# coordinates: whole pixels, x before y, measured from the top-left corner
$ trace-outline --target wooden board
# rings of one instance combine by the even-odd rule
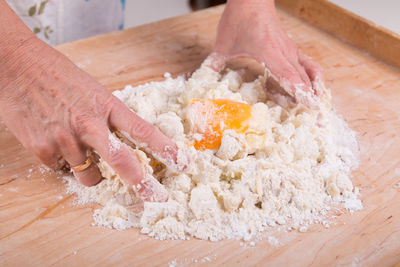
[[[239,241],[228,240],[215,243],[201,240],[179,241],[159,241],[140,234],[136,228],[122,232],[91,226],[93,206],[77,207],[73,205],[73,197],[65,195],[63,182],[53,173],[41,173],[41,167],[37,160],[21,146],[3,124],[0,129],[0,266],[40,265],[73,266],[81,265],[166,266],[175,259],[178,266],[187,265],[242,265],[275,266],[306,265],[317,266],[330,265],[389,266],[400,261],[400,190],[394,187],[400,180],[400,71],[321,31],[289,14],[279,10],[283,25],[293,39],[305,52],[313,57],[325,68],[327,86],[332,89],[334,107],[358,133],[361,153],[361,166],[354,174],[353,183],[360,188],[365,209],[352,215],[343,212],[337,219],[336,224],[327,229],[319,225],[311,226],[308,232],[272,233],[282,244],[278,247],[273,247],[266,241],[258,241],[254,247],[242,247]],[[197,13],[60,46],[58,49],[91,74],[101,83],[111,90],[123,88],[127,84],[137,84],[162,78],[162,74],[167,71],[175,75],[195,70],[212,48],[217,24],[223,7],[218,7]]]
[[[277,4],[294,14],[310,22],[318,27],[347,41],[383,60],[400,68],[400,35],[374,23],[326,0],[276,0]]]

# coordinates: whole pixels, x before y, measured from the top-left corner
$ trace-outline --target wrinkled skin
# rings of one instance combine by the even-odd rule
[[[64,56],[53,49],[44,45],[39,40],[31,39],[18,49],[18,60],[8,60],[7,68],[3,68],[0,73],[1,90],[0,95],[0,117],[23,145],[34,153],[42,162],[51,168],[56,169],[60,167],[61,159],[65,159],[71,166],[79,165],[85,162],[87,158],[86,151],[90,148],[95,150],[129,184],[134,185],[141,184],[144,177],[144,170],[137,158],[126,145],[121,143],[119,149],[112,148],[111,142],[109,138],[110,129],[116,129],[128,133],[130,138],[138,142],[147,144],[151,150],[166,159],[176,160],[177,149],[174,143],[153,126],[148,123],[129,110],[125,105],[86,73],[78,68]],[[96,184],[102,179],[97,164],[92,164],[87,170],[73,173],[83,184],[88,186]],[[153,200],[166,201],[167,195],[164,188],[160,186],[142,187],[142,194]],[[157,192],[143,192],[155,188],[160,190]],[[155,180],[147,183],[157,184],[159,183]],[[152,195],[160,195],[162,199]]]
[[[209,58],[212,65],[215,69],[220,70],[228,60],[238,57],[245,56],[251,57],[264,64],[281,84],[288,85],[283,87],[289,94],[304,104],[309,105],[307,99],[299,98],[297,90],[302,90],[309,93],[316,101],[321,92],[317,86],[313,86],[313,82],[318,82],[322,81],[322,68],[309,57],[302,52],[296,46],[289,38],[282,28],[277,14],[275,8],[273,0],[250,0],[246,1],[238,0],[229,0],[227,4],[219,24],[217,37],[214,51]]]

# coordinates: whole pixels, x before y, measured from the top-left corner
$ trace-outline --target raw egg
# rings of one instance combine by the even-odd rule
[[[247,104],[227,99],[192,99],[190,106],[194,128],[194,132],[197,133],[202,134],[202,139],[194,141],[194,146],[196,150],[215,149],[221,145],[221,140],[224,130],[231,129],[239,133],[244,133],[248,127],[248,122],[251,116],[251,106]]]

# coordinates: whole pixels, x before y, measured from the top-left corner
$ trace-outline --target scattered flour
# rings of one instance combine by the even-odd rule
[[[43,174],[49,173],[52,172],[52,169],[51,169],[44,165],[42,165],[38,167],[40,173]]]
[[[33,168],[29,168],[31,169],[28,169],[28,173],[26,177],[27,178],[31,178],[33,172]]]
[[[205,257],[200,261],[203,263],[207,262],[211,262],[212,261],[211,258],[207,257]]]
[[[360,199],[352,198],[347,198],[344,203],[344,207],[348,210],[353,214],[354,212],[362,209],[363,208],[362,203]]]
[[[308,229],[307,226],[304,225],[299,228],[299,232],[303,233],[307,232]]]
[[[355,134],[331,108],[329,91],[326,91],[318,109],[309,109],[300,104],[294,105],[281,100],[278,106],[264,88],[266,78],[262,76],[251,82],[244,82],[239,72],[228,70],[226,74],[218,73],[204,65],[187,80],[182,76],[174,78],[166,74],[166,81],[149,83],[135,87],[128,86],[123,90],[113,93],[141,117],[159,127],[164,133],[175,141],[180,150],[189,155],[191,160],[189,165],[182,173],[168,167],[136,148],[131,153],[140,153],[146,159],[144,163],[154,177],[163,184],[169,195],[168,203],[141,202],[135,197],[134,190],[125,184],[106,162],[100,159],[99,167],[105,180],[93,187],[85,187],[71,177],[66,177],[68,193],[77,193],[77,204],[100,203],[103,207],[94,211],[94,224],[120,230],[136,227],[143,233],[158,239],[187,239],[193,237],[215,241],[227,238],[250,240],[269,227],[284,225],[306,231],[309,224],[322,221],[333,205],[341,205],[353,212],[362,208],[357,188],[353,186],[349,176],[358,163],[358,149]],[[196,122],[190,107],[191,100],[196,99],[228,99],[249,104],[252,110],[248,128],[243,134],[228,129],[223,133],[220,149],[199,151],[189,144],[204,137],[193,130]],[[128,145],[135,146],[117,133],[110,136],[111,149],[117,149],[119,143],[116,136]],[[280,243],[271,237],[268,241],[273,245]]]
[[[176,267],[177,265],[177,264],[176,260],[171,261],[168,265],[170,267]]]
[[[278,247],[280,244],[279,240],[276,238],[272,236],[269,236],[268,239],[268,241],[271,246]]]

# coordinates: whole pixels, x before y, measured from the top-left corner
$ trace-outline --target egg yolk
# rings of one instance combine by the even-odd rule
[[[224,131],[228,129],[234,130],[238,133],[244,133],[248,127],[248,121],[251,116],[251,106],[247,104],[226,99],[193,99],[191,102],[191,107],[194,113],[194,131],[203,135],[202,139],[194,141],[194,146],[196,150],[215,149],[221,145],[221,139]]]

